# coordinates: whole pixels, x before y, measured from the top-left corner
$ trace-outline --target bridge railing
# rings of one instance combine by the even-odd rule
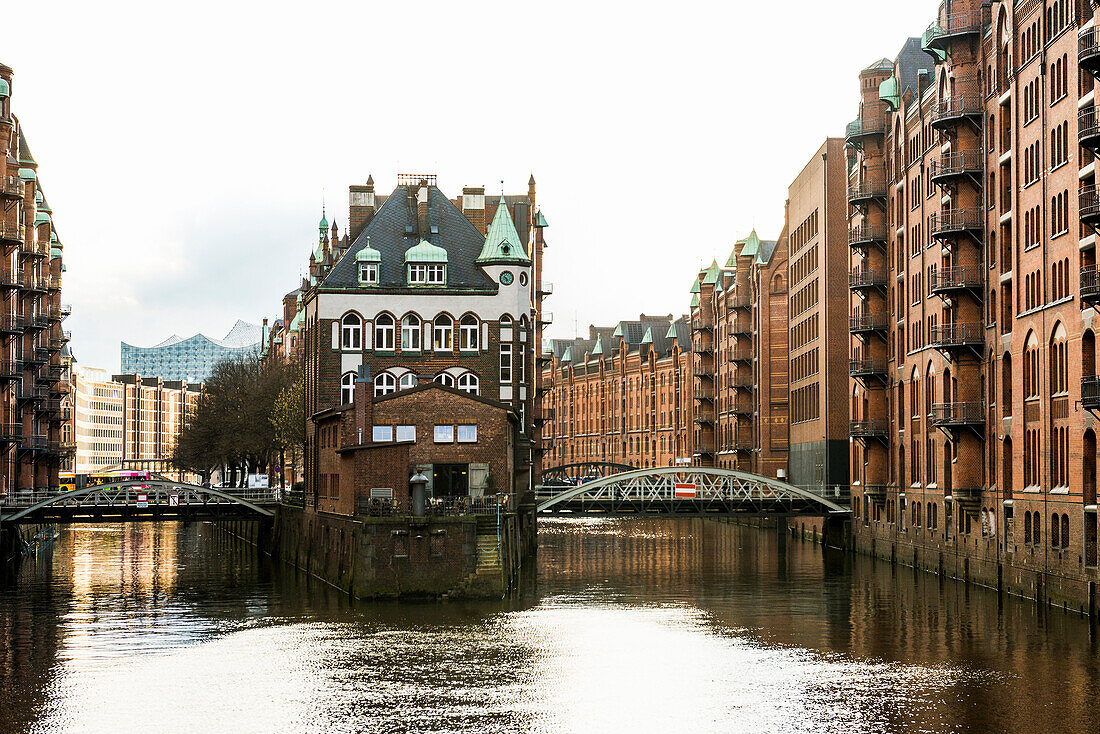
[[[499,512],[508,512],[512,504],[512,496],[503,493],[478,497],[462,497],[428,498],[425,504],[425,516],[495,515]],[[357,514],[376,517],[391,516],[412,516],[413,510],[411,498],[399,498],[387,499],[360,497],[357,503]]]
[[[202,488],[187,486],[152,485],[146,488],[132,486],[113,489],[108,487],[101,490],[93,487],[91,493],[53,490],[16,491],[0,497],[0,511],[7,509],[19,510],[34,506],[50,499],[71,495],[73,504],[85,506],[107,506],[138,505],[140,495],[145,495],[145,502],[152,506],[172,506],[172,495],[176,496],[181,506],[193,506],[197,504],[232,504],[233,500],[204,492]],[[260,489],[237,488],[219,490],[237,498],[257,504],[273,503],[277,501],[278,488]],[[63,498],[59,504],[67,504]]]

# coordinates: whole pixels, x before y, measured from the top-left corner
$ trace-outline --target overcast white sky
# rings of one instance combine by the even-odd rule
[[[188,3],[52,1],[5,3],[0,31],[0,61],[14,68],[13,110],[25,127],[65,250],[64,301],[72,304],[73,353],[82,364],[118,370],[120,341],[149,346],[172,334],[223,336],[238,317],[256,323],[279,312],[281,295],[294,288],[315,240],[323,192],[342,233],[347,217],[347,186],[373,176],[381,191],[389,191],[398,172],[437,172],[441,188],[453,198],[465,184],[522,193],[533,171],[540,203],[550,223],[545,277],[557,286],[546,308],[556,315],[549,337],[645,313],[684,313],[691,279],[700,265],[722,257],[755,225],[764,239],[779,234],[788,184],[827,135],[839,135],[857,110],[858,70],[880,57],[895,57],[906,37],[920,34],[935,15],[937,0],[789,0],[785,2],[476,2],[254,2],[193,0]]]

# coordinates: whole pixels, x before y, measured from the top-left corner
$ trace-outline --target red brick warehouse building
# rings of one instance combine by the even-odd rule
[[[487,197],[482,187],[465,187],[461,196],[451,200],[439,189],[434,176],[398,176],[398,184],[389,195],[377,195],[373,181],[350,187],[350,232],[340,240],[335,226],[322,219],[319,238],[295,317],[305,363],[307,414],[323,416],[327,410],[354,403],[357,379],[369,379],[371,398],[380,399],[432,382],[508,406],[515,415],[519,433],[510,477],[495,476],[495,492],[527,488],[538,442],[534,410],[534,358],[543,327],[541,270],[546,222],[536,207],[534,178],[523,195]],[[419,469],[429,476],[429,495],[450,496],[484,492],[484,485],[471,481],[471,465],[484,462],[448,453],[449,458],[428,462],[425,454],[409,472]],[[363,492],[370,487],[340,485],[336,490],[321,483],[317,426],[307,425],[306,470],[306,502],[318,507],[322,498],[345,507],[343,492]],[[455,396],[440,392],[432,408],[453,417],[459,409],[445,407]],[[490,440],[490,433],[478,427],[478,442]],[[470,445],[465,452],[472,456],[478,447]]]
[[[886,272],[885,287],[871,295],[853,295],[853,358],[878,364],[878,370],[853,376],[850,388],[852,427],[852,491],[858,543],[996,584],[999,579],[1022,592],[1079,601],[1088,582],[1097,580],[1096,413],[1100,406],[1096,368],[1095,306],[1100,300],[1094,228],[1100,225],[1094,155],[1100,147],[1095,101],[1100,52],[1092,2],[1026,2],[956,0],[944,3],[923,38],[909,40],[895,61],[880,61],[861,72],[859,118],[849,126],[852,271]]]
[[[72,452],[71,444],[62,442],[62,425],[71,413],[68,373],[71,363],[62,321],[70,311],[61,305],[62,245],[54,228],[52,211],[44,195],[43,186],[22,125],[12,113],[13,70],[0,63],[0,261],[0,382],[9,387],[0,392],[0,494],[58,487],[61,461]]]

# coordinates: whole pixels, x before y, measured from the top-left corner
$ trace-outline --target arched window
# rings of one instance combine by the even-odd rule
[[[1033,543],[1036,545],[1041,545],[1041,526],[1042,522],[1040,514],[1037,511],[1032,514],[1032,523]]]
[[[361,344],[362,324],[360,319],[355,313],[348,313],[343,318],[341,322],[341,344],[343,349],[352,349],[356,350],[361,349]]]
[[[1068,549],[1070,542],[1070,527],[1068,514],[1062,514],[1061,519],[1061,547],[1064,549]]]
[[[408,314],[402,319],[401,334],[401,349],[404,351],[419,351],[421,347],[421,320],[414,314]]]
[[[1050,386],[1052,395],[1068,392],[1068,372],[1066,346],[1066,331],[1063,325],[1059,322],[1053,330],[1049,350],[1050,372]]]
[[[434,379],[434,381],[448,387],[455,387],[455,380],[454,376],[446,372],[440,372]]]
[[[1038,341],[1033,331],[1029,333],[1025,342],[1024,355],[1024,386],[1025,400],[1039,396],[1039,366]]]
[[[407,372],[402,375],[399,381],[399,389],[402,390],[408,389],[416,386],[418,382],[416,373],[411,372]]]
[[[479,395],[479,379],[476,374],[470,372],[466,372],[459,377],[457,383],[457,388],[464,392],[475,395]]]
[[[434,347],[435,350],[452,350],[453,321],[448,314],[439,314],[434,321],[433,337]]]
[[[1051,517],[1050,536],[1051,547],[1056,549],[1061,546],[1059,528],[1060,530],[1060,516],[1055,512]]]
[[[460,350],[467,351],[477,351],[479,347],[479,325],[476,317],[468,314],[461,319],[460,324]]]
[[[381,396],[396,392],[396,379],[391,373],[383,372],[377,375],[374,381],[374,396]]]
[[[1032,531],[1032,514],[1029,512],[1025,512],[1024,519],[1024,541],[1025,545],[1030,544],[1032,541],[1033,532]]]
[[[340,400],[341,404],[349,404],[354,402],[354,390],[355,372],[346,372],[341,378]]]
[[[375,318],[374,335],[374,351],[392,351],[394,348],[395,336],[395,322],[393,317],[388,314],[380,314]]]

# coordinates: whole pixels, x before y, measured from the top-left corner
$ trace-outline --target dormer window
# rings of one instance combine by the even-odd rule
[[[359,283],[365,285],[374,285],[378,283],[378,263],[360,263],[359,276]]]
[[[409,285],[445,285],[446,281],[446,266],[441,264],[410,264],[408,267],[408,281]]]

